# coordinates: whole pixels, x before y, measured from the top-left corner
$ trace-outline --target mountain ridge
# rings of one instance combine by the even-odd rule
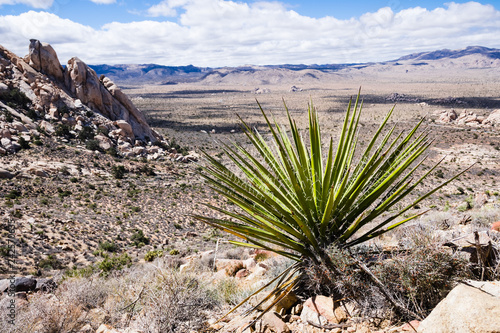
[[[469,46],[463,49],[452,50],[445,49],[408,54],[394,60],[376,62],[358,63],[324,64],[311,64],[249,65],[234,67],[198,67],[193,65],[181,66],[169,66],[154,64],[125,64],[109,65],[105,64],[89,65],[98,75],[104,75],[116,81],[123,83],[146,83],[167,84],[189,83],[198,82],[214,76],[224,77],[230,74],[249,74],[269,70],[285,70],[293,72],[312,70],[324,73],[332,73],[352,69],[360,69],[382,65],[399,65],[404,62],[409,65],[418,66],[429,65],[428,61],[448,61],[456,67],[456,60],[465,57],[477,56],[479,60],[490,59],[492,62],[482,61],[480,66],[487,67],[492,65],[497,66],[493,61],[500,59],[500,49],[490,48],[482,46]],[[470,67],[470,58],[464,62],[464,67]],[[439,67],[447,66],[442,62]]]

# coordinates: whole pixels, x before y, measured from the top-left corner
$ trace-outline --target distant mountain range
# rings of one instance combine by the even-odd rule
[[[473,68],[500,67],[500,49],[496,49],[479,46],[470,46],[464,49],[456,50],[446,49],[428,52],[415,53],[404,56],[397,59],[383,62],[339,64],[308,65],[300,64],[288,64],[278,65],[256,66],[224,67],[220,68],[198,67],[192,65],[184,66],[166,66],[154,64],[94,65],[90,65],[98,75],[102,74],[117,82],[125,84],[136,83],[173,84],[202,81],[207,79],[211,80],[215,77],[221,79],[229,75],[253,75],[265,71],[286,71],[299,72],[306,71],[309,77],[314,77],[316,72],[329,73],[352,69],[360,69],[379,66],[398,66],[402,65],[423,66],[439,61],[439,68],[447,67],[447,60],[453,67],[461,64],[456,61],[463,58],[462,68],[475,67]]]

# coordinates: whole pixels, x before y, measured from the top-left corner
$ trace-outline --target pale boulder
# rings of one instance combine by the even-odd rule
[[[303,305],[303,309],[301,314],[301,318],[303,322],[308,323],[306,322],[311,321],[322,325],[328,322],[337,324],[342,322],[348,319],[350,315],[347,311],[344,305],[342,305],[336,302],[330,297],[319,295],[308,299]]]
[[[97,135],[94,137],[99,143],[99,147],[104,150],[106,150],[110,149],[113,145],[113,143],[111,139],[103,135]]]
[[[448,110],[443,110],[439,115],[437,121],[441,123],[450,123],[455,120],[457,119],[457,114],[454,110],[446,111]]]
[[[29,65],[36,70],[44,73],[51,76],[60,81],[64,80],[63,79],[63,69],[59,61],[56,53],[50,44],[44,43],[34,39],[30,40],[28,59],[29,57]]]
[[[484,125],[496,126],[500,125],[500,109],[496,109],[498,110],[494,110],[483,122]]]
[[[423,333],[460,333],[464,332],[485,333],[496,333],[500,332],[500,282],[497,281],[493,282],[480,282],[482,286],[478,288],[463,284],[459,284],[449,293],[447,297],[438,304],[427,318],[421,322],[418,328],[418,332]]]

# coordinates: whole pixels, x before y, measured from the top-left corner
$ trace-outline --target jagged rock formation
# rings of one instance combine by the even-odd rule
[[[24,59],[19,57],[0,46],[0,52],[2,67],[0,67],[2,83],[11,88],[17,88],[29,98],[35,111],[49,113],[54,119],[64,115],[57,113],[56,109],[63,107],[70,109],[89,109],[100,114],[111,121],[123,120],[130,124],[134,135],[126,138],[132,142],[136,139],[155,142],[161,140],[161,136],[149,127],[144,116],[132,103],[128,98],[112,81],[105,77],[98,78],[96,73],[82,61],[75,57],[69,60],[65,70],[60,64],[54,49],[48,44],[32,39],[29,46],[29,53]]]
[[[161,147],[168,146],[168,142],[162,142],[163,138],[149,126],[144,116],[133,104],[117,85],[105,76],[98,77],[95,71],[78,58],[71,58],[64,69],[60,63],[56,53],[50,45],[36,40],[31,40],[28,55],[22,59],[0,45],[0,155],[19,150],[25,142],[36,140],[40,135],[40,131],[48,135],[56,134],[79,139],[84,142],[89,139],[95,140],[100,149],[105,150],[115,148],[118,153],[124,156],[148,156],[148,158],[155,158],[169,153],[183,161],[185,156],[177,156],[176,152],[166,152]],[[196,159],[194,155],[184,162]]]

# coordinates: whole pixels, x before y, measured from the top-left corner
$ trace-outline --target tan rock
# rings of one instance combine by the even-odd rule
[[[50,123],[44,120],[43,119],[40,123],[40,128],[44,130],[47,134],[52,135],[54,132],[55,134],[55,129],[53,125]]]
[[[28,132],[28,130],[24,125],[24,124],[18,121],[15,121],[11,123],[11,127],[15,129],[18,132]]]
[[[146,149],[143,147],[134,147],[133,146],[132,151],[135,155],[143,155],[141,154],[145,153]]]
[[[458,333],[464,332],[487,333],[500,332],[500,297],[476,288],[464,284],[460,284],[449,293],[447,297],[438,304],[427,318],[421,322],[417,330],[420,333]],[[487,287],[493,290],[500,290],[500,285]]]
[[[500,221],[498,221],[493,223],[492,222],[490,230],[492,231],[499,232],[500,232]]]
[[[99,141],[99,147],[104,150],[106,150],[110,149],[113,145],[113,143],[111,139],[103,135],[97,135],[96,134],[95,139]]]
[[[280,318],[272,312],[268,312],[263,315],[261,320],[256,325],[256,330],[259,332],[263,332],[267,329],[269,329],[273,332],[278,333],[287,333],[291,332],[287,324]]]
[[[292,292],[287,295],[278,303],[270,310],[280,313],[283,309],[286,312],[294,306],[298,301],[298,297]],[[255,307],[264,299],[268,296],[269,291],[263,291],[256,295],[252,296],[249,300],[249,304]],[[257,309],[262,311],[267,308],[277,299],[274,295],[273,297],[257,307]]]
[[[10,172],[4,169],[0,168],[0,179],[12,179],[14,176],[15,175]]]
[[[11,134],[9,130],[5,128],[6,129],[0,129],[0,139],[3,138],[11,139]]]
[[[321,323],[321,317],[327,321],[331,323],[340,323],[345,320],[350,316],[341,304],[335,302],[331,297],[319,295],[308,299],[303,305],[303,309],[301,315],[301,319],[305,322],[310,320],[318,323],[318,319]]]
[[[479,192],[475,194],[474,203],[475,201],[475,207],[478,208],[482,207],[483,206],[487,203],[489,198],[487,194],[484,192]]]
[[[217,271],[221,271],[224,270],[227,276],[233,276],[237,273],[236,272],[243,268],[243,264],[241,260],[231,259],[217,259],[215,262],[215,266]]]
[[[235,275],[236,278],[240,278],[240,279],[245,277],[249,275],[251,273],[246,269],[240,269]]]
[[[499,126],[500,124],[500,109],[496,109],[498,110],[494,110],[483,122],[483,124],[488,125],[495,126]]]
[[[134,133],[132,129],[132,127],[127,121],[123,120],[118,120],[113,123],[113,124],[121,129],[123,134],[122,136],[126,136],[130,138],[134,138]]]
[[[455,111],[456,110],[449,110],[451,111],[443,110],[439,115],[437,121],[441,123],[450,123],[456,119],[457,119],[457,115]]]
[[[29,65],[36,70],[44,73],[51,76],[60,81],[64,80],[63,79],[63,69],[59,61],[56,53],[50,44],[45,43],[41,43],[40,41],[32,39],[30,42],[28,59],[29,57]]]

